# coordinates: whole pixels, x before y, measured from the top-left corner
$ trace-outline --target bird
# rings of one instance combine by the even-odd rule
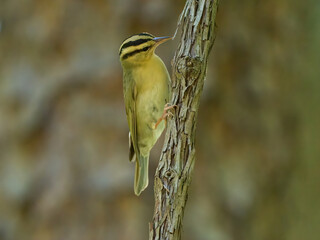
[[[123,71],[123,88],[124,98],[127,120],[129,128],[129,160],[135,163],[134,192],[138,197],[144,189],[148,186],[148,169],[150,152],[165,128],[166,122],[166,117],[171,114],[167,111],[175,106],[168,105],[170,77],[167,69],[160,57],[155,54],[155,49],[161,44],[173,38],[171,37],[156,37],[149,33],[145,32],[127,37],[121,45],[119,51],[119,56]]]

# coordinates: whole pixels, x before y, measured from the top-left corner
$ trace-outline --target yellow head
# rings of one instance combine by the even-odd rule
[[[162,43],[172,38],[170,37],[155,37],[152,35],[148,33],[141,33],[129,37],[129,38],[125,39],[121,46],[119,50],[120,60],[123,65],[138,65],[142,64],[150,59],[154,53],[155,48],[161,44]]]

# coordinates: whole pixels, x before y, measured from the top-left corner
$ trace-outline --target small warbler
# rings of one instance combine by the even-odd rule
[[[169,91],[168,86],[170,81],[170,77],[166,67],[162,60],[154,53],[157,47],[172,37],[155,37],[148,33],[141,33],[132,36],[124,40],[119,50],[120,60],[123,70],[123,87],[127,119],[129,127],[129,161],[136,161],[136,165],[134,185],[134,191],[136,195],[140,195],[143,190],[148,186],[148,168],[150,151],[165,128],[165,123],[161,121],[169,114],[167,110],[173,107],[165,105],[169,99]]]

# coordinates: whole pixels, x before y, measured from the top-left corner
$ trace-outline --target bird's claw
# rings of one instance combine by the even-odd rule
[[[174,108],[178,106],[176,105],[171,105],[168,103],[166,103],[164,107],[164,111],[166,111]]]
[[[163,113],[162,115],[158,120],[152,127],[154,129],[156,129],[163,119],[164,120],[166,121],[166,119],[168,116],[172,117],[174,116],[172,112],[169,111],[167,111],[172,109],[178,106],[176,105],[171,105],[168,103],[166,104],[165,104]]]

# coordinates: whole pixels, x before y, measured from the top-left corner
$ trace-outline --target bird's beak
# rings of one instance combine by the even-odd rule
[[[156,37],[152,39],[156,42],[156,45],[159,45],[173,38],[171,37],[165,36],[167,37]]]

